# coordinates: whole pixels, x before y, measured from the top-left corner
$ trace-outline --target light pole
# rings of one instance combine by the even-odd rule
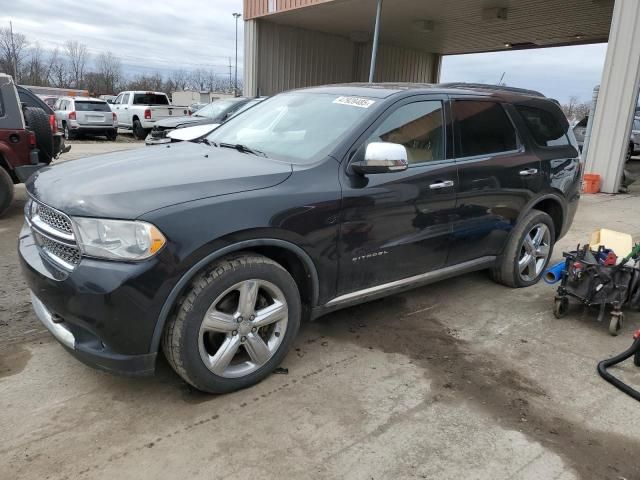
[[[232,14],[235,18],[235,68],[234,91],[234,95],[238,97],[238,19],[242,15],[239,13],[234,13]]]

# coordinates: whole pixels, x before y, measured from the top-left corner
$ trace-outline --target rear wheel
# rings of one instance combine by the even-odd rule
[[[0,215],[2,215],[8,208],[10,206],[14,196],[14,185],[12,180],[8,172],[4,168],[0,166]]]
[[[169,323],[163,335],[163,349],[170,364],[182,378],[196,388],[211,393],[225,393],[251,386],[269,375],[282,362],[296,335],[300,324],[301,310],[299,291],[292,277],[281,265],[261,255],[246,254],[221,260],[211,270],[197,278],[178,307],[176,315]]]
[[[133,123],[133,132],[136,139],[143,140],[145,139],[148,133],[148,131],[142,127],[141,122],[137,119],[135,119]]]
[[[75,134],[76,133],[72,132],[67,123],[64,123],[63,126],[63,130],[65,139],[68,140],[72,140],[75,138]]]
[[[48,164],[53,160],[54,154],[54,146],[53,135],[49,118],[45,111],[40,108],[32,107],[25,107],[24,112],[25,120],[28,127],[34,132],[36,139],[36,144],[39,154],[39,162]]]
[[[553,221],[547,213],[534,209],[524,216],[513,230],[503,253],[498,259],[496,265],[491,272],[494,280],[505,285],[516,288],[529,286],[538,282],[543,274],[551,256],[555,240],[555,231]]]
[[[106,138],[110,141],[115,141],[117,138],[117,132],[115,129],[114,131],[107,133]]]

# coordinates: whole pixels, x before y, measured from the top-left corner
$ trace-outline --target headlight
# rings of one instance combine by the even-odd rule
[[[127,221],[74,217],[74,221],[78,235],[78,244],[82,252],[88,256],[116,260],[143,260],[156,254],[166,243],[166,239],[158,229],[150,223],[139,221]]]

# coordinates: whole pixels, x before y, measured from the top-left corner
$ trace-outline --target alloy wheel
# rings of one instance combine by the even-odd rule
[[[521,279],[527,282],[534,281],[542,272],[547,262],[551,249],[551,234],[547,225],[541,223],[533,226],[525,236],[522,244],[518,261],[518,271]]]
[[[217,297],[205,313],[199,332],[199,350],[201,358],[209,370],[216,375],[228,378],[239,378],[253,373],[270,360],[282,343],[288,323],[288,308],[284,294],[277,286],[265,280],[250,279],[235,284]]]

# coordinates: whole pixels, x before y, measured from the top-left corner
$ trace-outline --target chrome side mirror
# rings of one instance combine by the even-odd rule
[[[364,160],[354,162],[350,165],[355,173],[366,174],[371,174],[397,172],[406,170],[408,165],[406,148],[401,144],[382,142],[373,142],[368,144],[364,156]]]

